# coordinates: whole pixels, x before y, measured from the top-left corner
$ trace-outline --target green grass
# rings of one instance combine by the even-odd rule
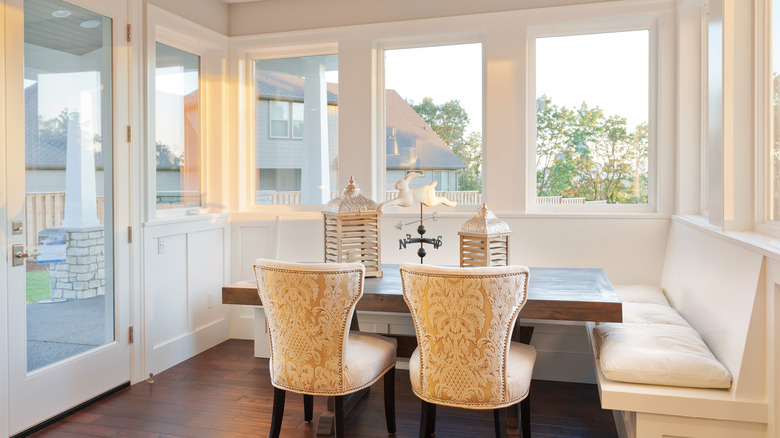
[[[50,278],[48,270],[40,270],[38,271],[26,272],[26,301],[28,304],[37,302],[41,300],[50,298]]]

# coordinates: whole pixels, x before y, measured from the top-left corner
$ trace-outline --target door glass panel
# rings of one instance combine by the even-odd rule
[[[26,302],[27,372],[67,359],[113,341],[115,337],[114,320],[111,170],[112,157],[111,70],[111,19],[59,0],[25,0],[24,7],[25,216],[25,246],[29,252],[37,250],[41,255],[26,260]]]
[[[158,42],[156,46],[155,98],[156,136],[156,201],[157,209],[172,208],[199,207],[201,203],[199,154],[199,75],[200,57]]]

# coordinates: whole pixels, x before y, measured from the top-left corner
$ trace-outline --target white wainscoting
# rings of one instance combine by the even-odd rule
[[[229,322],[227,308],[221,301],[221,288],[228,280],[229,255],[227,246],[229,242],[229,230],[226,216],[210,216],[203,219],[145,224],[143,231],[144,261],[144,339],[146,355],[145,374],[152,373],[156,374],[229,338]]]
[[[547,216],[505,217],[513,232],[510,243],[511,263],[531,266],[602,267],[614,284],[643,283],[660,284],[670,218],[656,217],[577,218]],[[231,281],[253,280],[252,263],[255,258],[262,257],[291,261],[319,262],[323,259],[322,215],[317,213],[281,213],[277,215],[246,214],[231,214]],[[588,383],[595,383],[594,363],[584,324],[575,322],[521,320],[519,324],[535,326],[532,343],[539,350],[534,378],[548,380]],[[427,237],[443,236],[444,244],[438,251],[429,247],[425,263],[457,265],[459,250],[458,229],[472,214],[442,215],[437,222],[426,222]],[[268,348],[262,309],[245,306],[231,306],[230,338],[255,339],[255,352],[258,357],[267,357]],[[393,226],[399,222],[409,222],[419,215],[384,214],[382,218],[382,262],[394,264],[409,261],[416,262],[415,248],[399,249],[398,239],[407,233],[416,234],[416,224],[408,225],[399,231]],[[375,312],[358,312],[361,330],[379,333],[415,334],[410,315]],[[398,367],[405,367],[402,360]]]

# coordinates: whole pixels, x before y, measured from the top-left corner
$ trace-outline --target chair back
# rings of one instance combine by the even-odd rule
[[[313,264],[291,263],[259,259],[254,264],[258,290],[265,312],[271,344],[271,381],[276,388],[301,392],[340,392],[344,386],[344,353],[351,318],[358,300],[363,294],[364,265],[357,263],[326,263]]]
[[[420,368],[419,397],[442,405],[484,407],[503,404],[507,401],[506,370],[511,334],[519,312],[527,300],[528,268],[519,266],[472,268],[455,268],[407,264],[400,267],[404,297],[411,311],[418,339]]]

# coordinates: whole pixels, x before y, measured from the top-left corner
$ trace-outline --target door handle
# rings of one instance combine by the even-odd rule
[[[12,252],[13,256],[12,265],[13,267],[20,266],[24,265],[24,259],[29,258],[36,257],[42,253],[38,252],[25,252],[24,245],[20,244],[12,245]]]

